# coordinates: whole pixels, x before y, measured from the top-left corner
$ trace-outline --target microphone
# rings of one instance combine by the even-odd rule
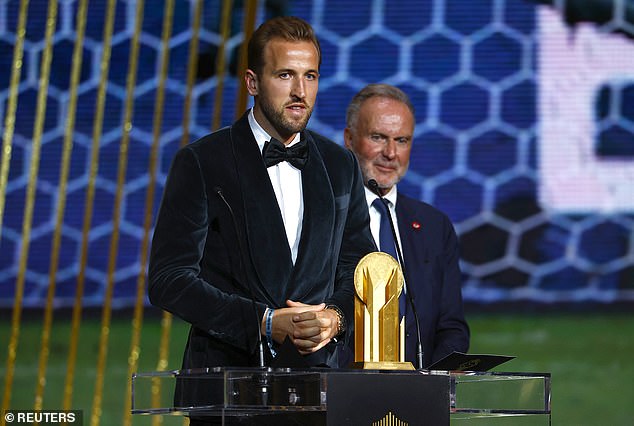
[[[257,341],[259,361],[259,366],[263,368],[265,367],[264,358],[264,349],[260,330],[261,326],[256,307],[255,295],[250,281],[244,275],[243,278],[247,285],[250,295],[254,316],[257,326],[258,331],[257,336]],[[242,255],[243,251],[240,237],[239,236],[237,222],[232,208],[226,199],[224,195],[221,187],[217,186],[213,188],[213,190],[223,202],[226,206],[230,214],[235,232],[239,250],[240,252],[238,257],[240,270],[245,274],[245,269],[242,262]]]
[[[400,264],[402,270],[406,292],[406,297],[412,309],[416,326],[417,340],[417,363],[419,369],[423,369],[423,352],[420,325],[416,308],[411,293],[408,282],[409,282],[404,264],[404,260],[391,213],[389,207],[389,203],[382,195],[378,184],[375,179],[369,179],[367,185],[372,192],[376,194],[387,209],[388,217],[394,241],[399,264]]]

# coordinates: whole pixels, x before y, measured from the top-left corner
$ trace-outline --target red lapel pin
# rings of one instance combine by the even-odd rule
[[[413,229],[418,230],[421,228],[421,224],[417,221],[412,222],[412,225],[411,225]]]

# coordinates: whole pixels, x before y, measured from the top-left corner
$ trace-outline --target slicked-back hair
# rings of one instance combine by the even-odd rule
[[[319,42],[310,24],[300,18],[289,16],[282,16],[273,18],[264,22],[258,28],[253,34],[248,44],[248,68],[257,74],[261,72],[264,66],[264,54],[266,45],[271,41],[275,39],[294,42],[298,42],[305,41],[313,43],[318,53],[319,65],[321,65],[321,50]]]
[[[406,105],[414,117],[415,113],[414,107],[408,95],[398,88],[394,86],[386,84],[370,84],[366,86],[354,96],[347,108],[346,113],[346,126],[351,129],[355,129],[357,122],[360,108],[364,102],[372,98],[378,97],[392,99],[396,101],[401,102]]]

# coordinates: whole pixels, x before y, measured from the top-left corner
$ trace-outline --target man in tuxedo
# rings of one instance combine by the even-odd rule
[[[370,213],[372,234],[380,249],[397,257],[393,238],[385,205],[372,190],[379,191],[388,202],[402,250],[406,277],[420,322],[424,368],[454,351],[467,352],[469,344],[469,329],[463,314],[457,236],[451,223],[446,215],[430,205],[403,195],[397,191],[397,184],[407,171],[412,147],[415,123],[414,108],[408,96],[398,88],[383,84],[370,84],[355,95],[347,109],[344,136],[346,147],[353,151],[359,162],[366,185],[365,194]],[[401,314],[406,313],[406,344],[405,359],[418,367],[416,360],[416,322],[410,305],[402,294],[400,302]],[[377,181],[378,186],[368,185],[371,180]]]
[[[354,270],[361,257],[375,249],[369,229],[369,218],[360,171],[355,156],[343,147],[305,128],[314,106],[318,87],[321,53],[319,44],[309,24],[295,17],[278,17],[263,23],[254,33],[248,45],[248,68],[244,81],[255,105],[232,125],[208,135],[180,149],[174,158],[165,187],[153,238],[149,269],[149,296],[152,303],[191,323],[182,368],[226,366],[259,366],[259,341],[264,340],[264,364],[269,364],[287,337],[308,366],[340,367],[340,350],[349,338],[353,318]],[[197,389],[187,389],[187,395],[196,395]]]

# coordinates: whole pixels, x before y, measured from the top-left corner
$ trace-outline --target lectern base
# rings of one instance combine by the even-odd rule
[[[366,425],[423,425],[448,426],[450,413],[450,375],[424,375],[420,373],[373,371],[361,372],[341,372],[330,374],[328,378],[327,405],[327,426]]]

